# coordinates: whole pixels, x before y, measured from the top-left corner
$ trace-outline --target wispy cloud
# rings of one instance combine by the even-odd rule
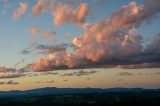
[[[22,1],[19,5],[18,9],[13,13],[13,19],[16,20],[20,18],[26,11],[28,7],[28,3],[24,3]]]
[[[49,39],[50,36],[55,35],[56,35],[56,32],[54,31],[48,31],[44,32],[44,37],[47,39]]]
[[[17,82],[13,82],[15,81],[11,80],[5,83],[8,85],[15,85],[20,83]]]
[[[26,76],[26,74],[20,73],[4,73],[6,74],[1,74],[0,77],[0,79],[5,79],[14,78],[18,78]]]
[[[13,80],[10,80],[6,82],[0,82],[0,85],[13,85],[20,84],[18,82],[14,82]]]
[[[39,83],[45,84],[43,83],[48,84],[50,84],[56,82],[52,80],[53,81],[49,81],[39,82],[34,82],[37,84],[41,84]]]
[[[0,85],[4,85],[6,83],[4,82],[0,82]]]
[[[34,27],[26,31],[30,34],[35,35],[39,35],[40,31],[38,28]]]
[[[42,72],[41,75],[58,75],[60,73],[56,72]]]
[[[24,49],[19,53],[23,55],[30,54],[31,52],[31,50],[25,49]]]
[[[124,76],[130,76],[135,75],[133,73],[129,72],[121,72],[117,75]]]
[[[75,47],[71,44],[64,43],[62,44],[54,44],[50,45],[46,44],[37,44],[32,47],[24,49],[20,52],[20,54],[25,55],[35,53],[37,54],[50,55],[50,57],[55,56],[51,54],[61,52],[63,52],[67,50],[69,48],[73,48]]]
[[[23,77],[27,75],[26,73],[29,72],[28,69],[24,68],[16,69],[17,68],[12,68],[0,67],[0,79],[5,79],[12,78],[16,78]]]
[[[52,5],[53,7],[53,1],[51,0],[37,0],[37,2],[34,6],[32,10],[31,16],[35,16],[43,13],[44,12],[48,11],[51,7]]]
[[[95,70],[87,71],[81,70],[79,71],[70,73],[66,73],[60,76],[84,76],[94,74],[98,72],[99,71],[93,71]]]

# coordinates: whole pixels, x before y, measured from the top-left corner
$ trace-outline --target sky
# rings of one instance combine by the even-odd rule
[[[132,88],[136,87],[145,88],[160,88],[160,31],[160,1],[158,0],[0,0],[0,69],[0,90],[4,91],[13,90],[23,90],[47,87],[72,88],[86,88],[84,87],[101,88],[123,87]]]

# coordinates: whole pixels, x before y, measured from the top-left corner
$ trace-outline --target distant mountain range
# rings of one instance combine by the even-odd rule
[[[7,98],[14,98],[29,97],[41,96],[52,95],[70,94],[83,94],[96,93],[100,93],[115,92],[137,92],[152,91],[156,91],[160,92],[160,89],[150,89],[134,88],[110,88],[106,89],[96,88],[60,88],[52,87],[49,87],[45,88],[41,88],[29,90],[23,91],[16,90],[10,91],[0,91],[0,99]]]

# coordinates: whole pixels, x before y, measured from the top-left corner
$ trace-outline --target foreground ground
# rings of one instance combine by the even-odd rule
[[[160,92],[158,91],[143,91],[139,92],[110,92],[98,93],[94,93],[70,94],[62,94],[54,95],[36,96],[29,97],[13,98],[4,98],[0,100],[0,106],[160,106]]]

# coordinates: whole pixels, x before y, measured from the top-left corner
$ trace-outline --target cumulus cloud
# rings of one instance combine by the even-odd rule
[[[74,7],[74,1],[65,2],[61,2],[49,0],[38,0],[34,7],[33,8],[31,15],[31,16],[35,16],[49,11],[50,12],[52,12],[53,18],[53,22],[55,26],[59,26],[66,23],[75,23],[79,25],[83,24],[85,21],[86,16],[88,15],[89,9],[88,5],[85,3],[81,3],[76,7]]]
[[[26,11],[28,7],[28,3],[22,3],[22,1],[19,5],[19,7],[13,14],[13,19],[16,20],[20,18]]]
[[[31,16],[35,16],[41,14],[50,10],[55,6],[55,1],[51,0],[38,0],[36,4],[34,6],[32,10]]]
[[[142,51],[141,55],[135,56],[133,59],[133,57],[129,60],[133,63],[134,63],[136,64],[131,64],[127,65],[129,64],[122,65],[118,65],[119,68],[129,68],[129,69],[133,68],[131,69],[136,68],[156,68],[154,67],[159,68],[160,66],[160,34],[156,35],[158,36],[153,36],[155,37],[151,40],[150,41],[146,46],[144,50]]]
[[[160,44],[159,46],[160,42],[160,34],[159,34],[152,39],[144,50],[145,54],[154,54],[157,55],[155,54],[159,55],[160,53]]]
[[[33,35],[37,35],[41,32],[40,31],[38,28],[32,27],[34,28],[29,29],[27,32]]]
[[[85,21],[85,19],[88,13],[89,9],[88,5],[84,3],[81,3],[76,9],[70,6],[71,5],[63,4],[58,4],[57,9],[56,7],[55,11],[53,11],[52,15],[54,16],[53,23],[54,21],[54,25],[59,26],[65,23],[75,23],[80,25],[84,23]]]
[[[31,14],[33,16],[38,14],[41,13],[43,4],[45,1],[46,0],[38,0],[37,4],[34,6]]]
[[[55,31],[45,31],[43,35],[46,41],[47,40],[49,42],[51,42],[53,44],[57,43],[58,40],[56,36],[55,37],[56,33]]]
[[[26,32],[32,35],[37,35],[35,36],[42,34],[46,41],[47,40],[48,42],[55,43],[57,42],[57,39],[55,35],[56,35],[56,32],[54,31],[44,31],[39,29],[35,27],[28,29]],[[35,39],[29,42],[31,46],[34,46],[38,44],[35,40],[37,39]],[[24,52],[25,52],[25,51],[24,50]]]
[[[33,63],[28,65],[28,69],[29,68],[35,71],[46,71],[66,69],[72,69],[98,67],[116,66],[120,65],[141,64],[145,63],[149,64],[154,63],[159,64],[160,58],[159,45],[160,43],[158,39],[159,37],[153,40],[153,44],[151,43],[145,48],[142,44],[143,39],[141,35],[136,31],[142,23],[146,22],[159,14],[160,2],[159,0],[145,0],[142,5],[138,6],[135,1],[130,2],[128,5],[124,6],[117,11],[112,14],[107,20],[101,20],[94,24],[88,24],[83,27],[83,34],[72,41],[73,47],[74,47],[72,51],[63,50],[62,52],[50,53],[48,58],[45,57],[40,59]],[[61,13],[59,19],[54,19],[63,22],[61,23],[57,22],[57,26],[65,22],[72,22],[73,19],[70,20],[70,12],[70,8],[65,5],[60,6],[64,9],[58,11],[68,11],[63,14],[66,20],[61,19]],[[78,9],[75,10],[78,11]]]

